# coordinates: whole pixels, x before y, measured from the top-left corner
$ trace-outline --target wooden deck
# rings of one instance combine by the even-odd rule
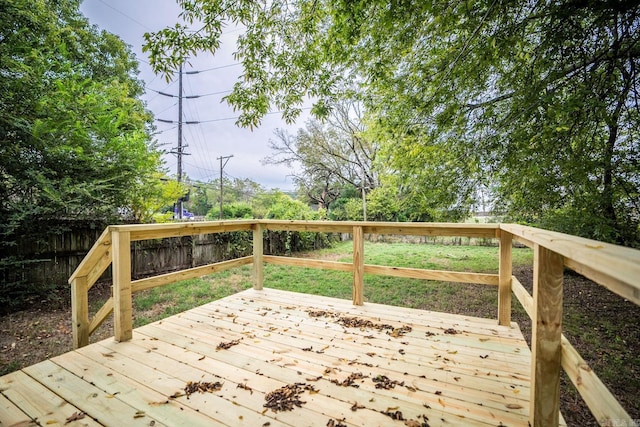
[[[363,426],[402,425],[419,426],[528,425],[531,353],[517,325],[501,326],[494,320],[371,304],[355,307],[350,301],[266,289],[259,291],[251,289],[137,329],[131,341],[117,344],[112,338],[75,350],[0,378],[0,426],[35,425],[67,425],[154,426],[196,425],[299,426]],[[295,400],[295,383],[300,390],[299,405],[288,411],[275,411],[265,406],[269,394],[288,385],[280,394],[289,398],[278,401],[269,395],[278,407]],[[199,385],[216,391],[185,394],[185,387]]]

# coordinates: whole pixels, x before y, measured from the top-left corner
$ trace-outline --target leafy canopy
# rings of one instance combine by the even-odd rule
[[[29,287],[22,272],[25,265],[38,262],[38,253],[21,253],[24,248],[34,247],[46,252],[49,237],[77,223],[102,228],[104,223],[121,220],[124,215],[143,220],[150,214],[147,199],[158,195],[157,186],[161,163],[160,154],[151,138],[152,118],[139,98],[144,89],[136,77],[138,64],[126,45],[116,36],[96,29],[79,13],[79,0],[0,0],[0,158],[0,280],[3,284],[0,302],[15,302],[30,292],[39,292],[33,287]]]
[[[405,184],[430,182],[421,175],[425,160],[428,177],[447,175],[435,183],[441,193],[452,192],[453,208],[464,207],[478,186],[492,189],[496,206],[518,219],[563,229],[572,223],[577,233],[625,244],[637,244],[640,215],[640,153],[638,139],[638,76],[640,52],[639,7],[635,0],[496,1],[476,0],[461,2],[357,0],[299,0],[291,1],[181,0],[186,24],[146,36],[154,68],[169,73],[192,52],[217,49],[225,23],[247,27],[238,41],[237,56],[246,69],[226,101],[242,112],[238,124],[255,127],[269,110],[281,110],[285,119],[294,120],[307,96],[314,101],[314,113],[324,116],[332,102],[344,92],[343,88],[356,86],[371,117],[371,131],[388,134],[386,160],[390,162]]]

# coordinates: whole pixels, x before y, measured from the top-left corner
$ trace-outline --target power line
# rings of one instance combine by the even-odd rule
[[[204,133],[202,126],[191,126],[186,129],[193,138],[199,153],[207,153],[207,138]],[[187,103],[188,114],[196,120],[200,121],[200,115],[195,103]],[[206,163],[211,166],[212,171],[215,168],[212,156],[204,154],[203,156]],[[187,78],[187,85],[191,93],[195,93],[191,84],[191,80]]]
[[[183,99],[195,99],[203,97],[221,94],[228,93],[232,92],[232,90],[224,90],[222,91],[212,92],[204,94],[198,95],[185,95],[184,94]],[[150,88],[146,88],[149,90],[155,92],[160,95],[167,97],[178,98],[178,95],[176,95]]]
[[[241,65],[240,61],[235,63],[229,64],[221,66],[212,67],[207,69],[201,70],[194,70],[185,72],[185,74],[197,74],[206,72],[214,70],[222,69],[231,67]]]
[[[98,1],[107,7],[111,9],[130,20],[135,23],[148,30],[149,31],[155,31],[139,21],[125,13],[114,7],[102,0],[96,0]]]

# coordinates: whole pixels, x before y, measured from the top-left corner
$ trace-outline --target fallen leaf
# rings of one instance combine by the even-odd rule
[[[65,425],[74,421],[80,420],[86,417],[84,412],[74,412],[71,416],[66,419]]]
[[[363,405],[358,404],[358,402],[356,402],[352,405],[351,410],[352,411],[357,411],[359,409],[363,409],[366,407]]]

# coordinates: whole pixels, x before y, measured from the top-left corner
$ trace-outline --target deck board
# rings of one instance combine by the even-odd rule
[[[492,425],[527,426],[529,405],[530,352],[517,325],[500,326],[493,320],[367,303],[358,307],[345,300],[266,289],[262,291],[248,290],[134,330],[132,341],[117,344],[112,338],[62,355],[0,378],[0,425],[63,424],[76,412],[87,416],[67,425],[168,425],[326,426],[330,419],[348,426],[405,425],[404,420],[426,421],[430,426],[481,426]],[[264,407],[266,394],[294,382],[312,385],[315,391],[305,391],[300,398],[305,403],[291,411],[273,411]],[[410,326],[411,331],[402,335],[370,326],[350,327],[336,323],[339,317],[352,317],[395,328]],[[184,386],[191,381],[221,382],[219,392],[184,395]],[[377,388],[373,380],[386,378],[395,383],[391,389]],[[350,386],[340,384],[351,375],[363,376]],[[324,311],[326,316],[312,317],[309,310]],[[218,344],[239,341],[225,350]],[[403,420],[392,420],[391,413],[402,414]]]

